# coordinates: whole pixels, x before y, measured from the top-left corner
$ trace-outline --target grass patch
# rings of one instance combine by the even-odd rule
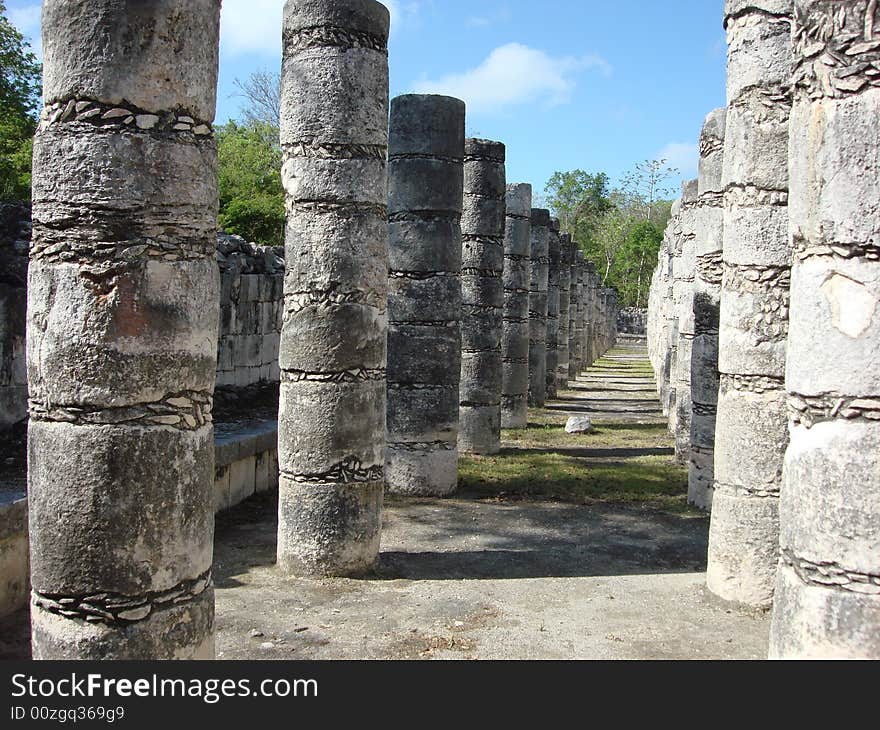
[[[490,457],[463,456],[460,462],[459,485],[462,490],[482,498],[509,499],[547,499],[584,504],[599,502],[637,504],[677,514],[703,515],[687,505],[687,468],[675,462],[673,454],[674,442],[663,419],[631,422],[614,419],[613,412],[594,420],[595,433],[587,435],[565,433],[564,426],[572,413],[533,408],[529,413],[529,429],[502,431],[504,449],[501,455]],[[636,388],[628,391],[614,388],[602,391],[603,378],[614,380],[655,378],[650,363],[642,359],[620,360],[613,357],[631,355],[629,351],[617,351],[601,359],[590,368],[589,390],[606,398],[584,397],[576,391],[562,396],[582,400],[594,407],[608,401],[609,410],[628,400],[638,402],[655,397],[652,385],[634,383]]]
[[[672,448],[674,444],[668,432],[666,425],[662,423],[637,423],[594,421],[595,433],[588,435],[566,433],[564,427],[570,414],[554,414],[538,410],[529,414],[530,427],[525,430],[502,430],[502,440],[507,445],[519,448],[526,447],[557,447],[590,449],[637,448]]]
[[[463,457],[460,463],[459,482],[461,488],[484,498],[539,498],[586,504],[596,502],[637,503],[677,514],[688,513],[699,514],[687,506],[687,472],[668,457],[654,456],[591,460],[554,453],[516,452],[495,457]]]
[[[462,489],[485,498],[549,499],[578,503],[601,502],[639,504],[678,514],[701,514],[687,505],[687,468],[676,463],[671,455],[641,455],[639,451],[662,449],[672,451],[674,444],[665,423],[594,422],[595,434],[566,434],[563,428],[569,414],[558,414],[539,409],[530,410],[528,430],[503,430],[504,453],[491,457],[462,456],[458,480]]]

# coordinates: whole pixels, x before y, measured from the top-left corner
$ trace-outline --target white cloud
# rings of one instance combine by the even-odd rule
[[[572,57],[554,58],[541,51],[515,42],[494,49],[485,61],[475,68],[460,74],[451,74],[436,80],[423,79],[415,83],[413,90],[417,93],[447,94],[464,100],[472,113],[500,111],[513,106],[526,103],[540,103],[546,106],[554,106],[568,102],[575,87],[574,77],[581,71],[595,68],[605,75],[610,75],[612,69],[606,60],[594,54],[578,58]]]
[[[510,9],[506,6],[493,13],[485,15],[476,15],[468,17],[465,21],[466,26],[472,28],[484,28],[493,25],[505,23],[510,21],[512,17]]]
[[[684,179],[693,179],[698,174],[699,154],[699,148],[698,144],[673,142],[666,145],[663,149],[659,151],[655,157],[658,160],[666,160],[666,165],[673,168],[677,168],[681,173]]]
[[[285,0],[224,0],[222,7],[221,34],[221,46],[225,54],[230,55],[252,54],[276,58],[281,55],[281,41],[283,8]],[[418,13],[420,3],[402,0],[385,0],[384,3],[391,13],[392,33]]]

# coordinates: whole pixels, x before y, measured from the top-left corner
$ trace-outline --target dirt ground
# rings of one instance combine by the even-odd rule
[[[612,492],[597,500],[544,498],[539,494],[491,494],[491,480],[448,500],[387,500],[380,567],[371,579],[310,581],[284,577],[275,570],[275,505],[267,497],[219,520],[216,557],[218,656],[225,659],[757,659],[766,658],[769,617],[721,605],[706,595],[704,573],[708,534],[708,517],[686,509],[665,509],[652,502],[615,503]],[[550,451],[578,461],[586,474],[595,463],[620,469],[646,458],[661,459],[670,469],[673,442],[660,428],[662,444],[650,426],[664,423],[643,346],[622,346],[595,366],[546,410],[535,414],[534,430],[506,442],[504,451],[490,467],[527,452]],[[590,414],[608,435],[616,424],[643,427],[648,443],[617,443],[567,436],[560,430],[569,414]],[[677,478],[686,493],[684,469]]]
[[[505,450],[495,461],[462,467],[476,475],[456,498],[447,500],[388,500],[384,516],[383,549],[377,574],[367,579],[313,581],[284,577],[274,568],[276,522],[274,496],[264,494],[218,517],[215,558],[218,659],[765,659],[770,617],[719,604],[703,588],[709,518],[685,507],[683,496],[669,497],[668,490],[686,489],[685,471],[674,464],[643,346],[623,345],[600,362],[545,410],[533,413],[535,423],[526,434],[506,434]],[[598,485],[556,493],[541,486],[502,492],[490,476],[512,459],[536,459],[547,452],[586,475],[625,473],[628,481],[602,491]],[[0,659],[26,653],[26,615],[0,625]],[[591,415],[599,426],[596,436],[568,437],[560,428],[570,414]],[[664,471],[661,500],[649,491],[659,464]],[[559,465],[541,472],[541,479],[553,478]]]

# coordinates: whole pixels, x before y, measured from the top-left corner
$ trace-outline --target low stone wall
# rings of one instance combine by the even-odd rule
[[[617,319],[617,323],[618,333],[624,335],[635,335],[644,336],[647,334],[648,310],[639,308],[626,308],[619,311]]]
[[[284,268],[283,249],[256,245],[236,236],[219,234],[217,258],[221,273],[221,314],[217,377],[217,386],[241,388],[262,382],[278,382],[280,378],[278,359],[283,307],[283,290]]]
[[[278,483],[277,420],[257,421],[216,425],[215,448],[215,476],[214,491],[215,513],[234,507],[254,495],[276,490]],[[0,485],[0,619],[27,605],[30,588],[28,551],[28,507],[23,484],[12,486]]]
[[[277,383],[280,379],[278,359],[282,315],[284,267],[283,248],[262,246],[248,242],[237,236],[219,233],[217,245],[217,259],[221,274],[221,315],[217,378],[217,388],[243,388],[259,383]],[[29,206],[0,202],[0,433],[27,418],[27,379],[25,355],[25,325],[27,272],[31,225]]]
[[[30,232],[30,210],[28,206],[18,204],[0,203],[0,434],[27,418],[27,382],[25,348],[26,289]]]
[[[278,428],[277,421],[263,421],[248,424],[244,426],[237,425],[217,424],[215,438],[215,482],[214,487],[215,513],[236,506],[253,495],[274,490],[278,488]]]
[[[0,618],[7,616],[26,605],[30,590],[28,552],[28,520],[27,501],[21,492],[0,492]]]

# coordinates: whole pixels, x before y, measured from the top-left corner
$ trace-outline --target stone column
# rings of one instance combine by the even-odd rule
[[[791,253],[788,232],[788,124],[790,112],[791,36],[792,0],[726,0],[726,25],[728,36],[728,98],[723,169],[724,200],[723,275],[719,343],[720,381],[716,424],[715,479],[707,577],[709,589],[723,599],[753,606],[768,606],[772,600],[779,554],[778,503],[784,453],[788,442],[784,375],[785,371]]]
[[[600,315],[599,289],[600,279],[595,272],[594,263],[584,261],[584,292],[585,302],[582,314],[583,322],[581,330],[582,335],[583,369],[585,370],[592,366],[598,358],[598,319]]]
[[[723,152],[726,109],[717,109],[706,118],[700,140],[699,198],[697,208],[696,265],[693,295],[694,335],[691,364],[691,397],[692,401],[688,497],[689,503],[705,510],[711,509],[714,478],[714,447],[718,389],[718,335],[722,270],[723,199],[722,176]]]
[[[585,371],[591,364],[591,320],[595,294],[593,278],[589,270],[588,265],[581,253],[579,265],[582,290],[582,300],[579,315],[580,322],[578,332],[580,340],[581,362],[581,370]]]
[[[558,219],[552,218],[550,222],[550,227],[548,239],[548,257],[549,263],[548,274],[547,319],[547,335],[546,346],[547,350],[546,367],[546,400],[554,400],[557,396],[557,386],[556,373],[558,366],[559,328],[559,289],[561,250],[560,224]]]
[[[618,292],[614,289],[610,289],[610,305],[608,315],[608,322],[607,326],[608,338],[608,345],[609,349],[615,347],[617,343],[618,331],[617,323],[620,312],[618,297]]]
[[[529,355],[529,302],[532,187],[527,184],[507,185],[506,197],[505,252],[503,281],[504,285],[504,321],[502,343],[503,374],[502,393],[502,428],[523,429],[527,427],[528,419]]]
[[[605,287],[599,288],[599,312],[597,322],[597,337],[599,343],[597,353],[597,358],[604,356],[608,349],[608,333],[607,328],[609,305],[610,305],[609,294],[609,289]]]
[[[861,0],[795,0],[793,102],[790,130],[789,167],[791,178],[790,215],[794,254],[791,284],[791,317],[786,380],[791,441],[786,455],[780,507],[781,557],[772,622],[770,652],[772,658],[847,658],[880,659],[880,314],[877,309],[880,298],[880,148],[877,135],[880,116],[880,84],[875,70],[880,64],[880,4]]]
[[[461,276],[462,308],[461,330],[462,342],[461,364],[459,452],[489,455],[500,452],[502,369],[502,330],[504,299],[503,271],[506,198],[505,146],[501,142],[473,139],[465,141]]]
[[[582,314],[583,321],[582,332],[583,369],[585,370],[593,365],[601,356],[598,339],[599,321],[601,314],[601,305],[599,293],[600,287],[600,277],[596,274],[594,263],[584,261],[585,301],[584,310]]]
[[[557,389],[567,389],[569,381],[570,355],[569,349],[570,337],[571,275],[571,260],[572,242],[570,234],[562,234],[561,239],[559,269],[559,326],[557,356]]]
[[[582,346],[583,334],[583,323],[582,316],[584,292],[583,271],[582,262],[584,254],[573,244],[571,250],[571,292],[569,326],[569,377],[570,381],[576,381],[583,368]]]
[[[660,331],[659,316],[661,305],[659,297],[659,292],[662,275],[662,259],[664,252],[662,245],[658,255],[658,263],[652,273],[651,283],[649,289],[647,306],[648,312],[646,327],[646,333],[649,361],[655,373],[659,370],[658,365],[659,335]],[[657,384],[659,390],[659,380]]]
[[[461,367],[461,214],[462,210],[465,104],[459,100],[442,96],[409,95],[396,98],[392,103],[390,146],[390,321],[388,363],[388,414],[387,487],[393,493],[416,496],[448,496],[457,489],[458,474],[459,386]]]
[[[280,351],[279,468],[278,566],[287,573],[310,576],[359,574],[370,569],[378,558],[384,474],[388,232],[387,217],[388,64],[386,46],[389,27],[389,11],[374,0],[288,0],[284,8],[281,131],[284,160],[282,175],[287,201],[285,299]]]
[[[681,203],[681,250],[674,284],[676,305],[678,309],[678,340],[673,374],[674,386],[676,392],[675,441],[676,458],[682,463],[689,463],[691,420],[691,356],[695,334],[693,296],[696,267],[696,254],[699,196],[697,179],[683,183]]]
[[[548,303],[550,218],[549,211],[544,209],[533,209],[531,224],[530,300],[530,341],[529,364],[529,405],[533,407],[543,407],[546,399],[547,342],[547,321]]]
[[[660,319],[661,334],[658,346],[658,365],[656,369],[660,399],[664,416],[670,416],[670,404],[672,400],[671,385],[671,376],[675,322],[673,278],[675,258],[675,251],[678,236],[681,201],[676,199],[672,206],[670,220],[665,231],[661,252],[662,277],[660,290],[658,294],[661,302]]]
[[[211,126],[215,111],[220,0],[163,0],[140,6],[108,0],[85,3],[47,0],[43,3],[44,109],[34,144],[33,183],[33,233],[28,289],[27,337],[30,420],[28,444],[33,656],[38,659],[210,659],[214,656],[213,527],[214,432],[211,419],[219,320],[219,273],[216,265],[217,151]]]

